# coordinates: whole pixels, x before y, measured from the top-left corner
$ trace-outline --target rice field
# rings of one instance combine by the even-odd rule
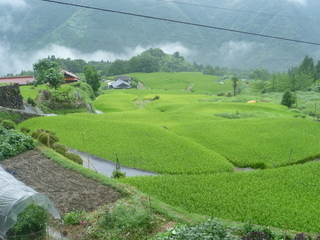
[[[232,171],[234,167],[225,158],[214,152],[186,138],[178,136],[164,128],[147,124],[109,121],[103,116],[86,114],[79,118],[70,114],[66,116],[61,116],[31,119],[21,124],[21,126],[31,129],[40,128],[56,131],[61,143],[73,148],[83,151],[85,150],[93,154],[106,159],[114,160],[114,153],[117,153],[121,164],[129,166],[166,174],[196,174]]]
[[[247,172],[225,173],[221,173],[209,175],[168,176],[168,175],[149,177],[134,177],[122,179],[120,181],[134,186],[142,191],[163,201],[169,204],[183,208],[189,212],[205,215],[227,220],[231,220],[239,222],[246,222],[250,220],[256,224],[290,230],[295,230],[303,232],[319,232],[320,226],[320,188],[319,184],[320,178],[320,162],[314,162],[303,165],[297,165],[284,168]]]
[[[131,89],[127,90],[108,90],[93,103],[94,108],[105,114],[78,113],[61,116],[34,118],[21,123],[18,127],[26,127],[32,130],[42,128],[56,131],[61,143],[73,148],[90,153],[109,160],[115,160],[114,153],[118,155],[121,164],[156,172],[163,174],[155,177],[133,177],[122,179],[122,182],[134,185],[142,191],[163,201],[191,212],[231,220],[244,222],[249,220],[257,224],[308,232],[320,232],[319,172],[320,168],[319,162],[293,165],[294,163],[307,161],[307,157],[319,155],[320,130],[319,123],[304,115],[288,109],[275,101],[247,104],[250,97],[245,95],[232,98],[213,96],[214,93],[231,91],[232,87],[229,83],[220,84],[217,77],[183,73],[166,73],[144,74],[131,74],[149,87],[144,90]],[[235,172],[235,167],[259,169],[249,172]],[[188,86],[192,86],[193,91],[185,91]],[[157,95],[159,99],[153,100]]]
[[[297,162],[302,159],[311,155],[316,155],[320,153],[318,142],[320,133],[319,123],[296,118],[273,118],[265,119],[239,119],[227,120],[216,122],[188,123],[173,127],[171,130],[179,135],[187,137],[211,150],[216,151],[238,167],[267,168],[285,166],[291,163]]]
[[[130,76],[135,77],[140,81],[144,83],[147,87],[147,88],[163,90],[175,90],[184,91],[188,90],[198,94],[210,94],[214,93],[232,91],[232,86],[230,81],[223,81],[223,85],[221,81],[219,81],[219,77],[210,75],[204,75],[201,73],[193,72],[175,73],[161,72],[156,73],[131,73]]]

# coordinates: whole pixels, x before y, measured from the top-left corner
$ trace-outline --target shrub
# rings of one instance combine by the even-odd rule
[[[159,97],[161,96],[157,95],[153,98],[153,100],[157,100],[161,98]]]
[[[46,239],[46,225],[49,219],[49,216],[46,210],[32,202],[27,208],[18,215],[17,221],[15,225],[7,232],[8,239],[23,240],[34,239],[42,237],[44,237],[40,239]]]
[[[254,231],[249,233],[245,236],[241,238],[244,240],[271,240],[274,238],[270,238],[270,236],[266,233],[259,231]]]
[[[46,132],[41,132],[37,139],[37,140],[41,143],[49,147],[51,147],[53,144],[54,143],[58,141],[58,138],[57,137]]]
[[[242,230],[243,236],[241,239],[246,240],[271,240],[275,239],[275,236],[270,229],[266,227],[258,228],[254,227],[250,220],[249,222],[245,223]]]
[[[53,149],[57,152],[62,155],[65,155],[68,150],[68,148],[64,145],[58,143],[54,143],[56,144],[53,144],[52,149]]]
[[[155,226],[155,222],[153,221],[153,217],[148,209],[141,208],[137,209],[134,207],[123,205],[117,205],[111,212],[107,212],[102,223],[105,228],[111,230],[115,230],[117,229],[122,231],[120,232],[130,233],[127,239],[140,239],[142,238],[137,238],[137,235],[144,233],[146,231],[151,232]],[[132,236],[136,236],[135,238]]]
[[[20,130],[21,132],[26,133],[26,134],[30,132],[30,129],[25,127],[22,127]]]
[[[83,159],[79,156],[77,154],[71,153],[66,153],[63,155],[67,158],[80,165],[83,165]]]
[[[41,143],[49,147],[52,147],[54,143],[59,141],[58,137],[55,136],[56,133],[50,130],[38,129],[34,131],[33,131],[31,135],[31,137],[37,140]]]
[[[228,92],[226,95],[226,97],[232,97],[233,96],[231,92]]]
[[[36,106],[36,102],[30,97],[27,99],[27,103],[34,107]]]
[[[2,123],[3,127],[7,129],[15,129],[16,125],[13,121],[9,120],[3,120]]]
[[[116,179],[122,178],[126,177],[126,173],[124,172],[119,171],[115,170],[113,170],[111,178]]]
[[[86,220],[85,216],[86,212],[85,211],[81,211],[77,210],[79,211],[73,211],[66,214],[63,218],[63,222],[68,225],[77,225]]]
[[[240,238],[234,235],[231,230],[227,228],[218,221],[214,219],[209,219],[207,222],[189,226],[183,225],[178,225],[174,228],[170,229],[165,233],[159,233],[156,239],[159,240],[171,240],[199,239],[217,239],[224,240],[231,239],[235,240]]]
[[[15,156],[27,150],[32,149],[35,147],[34,142],[32,138],[16,130],[9,130],[1,126],[0,127],[0,160],[2,160],[10,157]]]
[[[119,160],[117,154],[116,155],[116,168],[113,170],[111,178],[116,179],[123,178],[127,175],[125,174],[127,173],[121,172],[121,166],[119,162]]]
[[[290,90],[287,90],[284,94],[282,98],[281,105],[284,105],[288,107],[289,108],[293,105],[295,101],[294,102],[294,97]]]

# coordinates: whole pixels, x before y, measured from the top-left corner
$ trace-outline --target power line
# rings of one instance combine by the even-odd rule
[[[292,16],[285,15],[279,14],[267,13],[263,12],[259,12],[244,10],[238,9],[228,8],[213,6],[198,4],[181,2],[177,1],[165,0],[156,0],[154,1],[163,2],[172,3],[184,5],[190,6],[201,7],[205,8],[221,10],[238,12],[243,13],[255,14],[268,16],[273,17],[277,16],[289,18],[293,18]],[[296,19],[307,19],[304,17],[299,17],[295,16],[294,18]]]
[[[108,12],[120,14],[132,16],[144,18],[156,20],[169,22],[182,24],[187,25],[212,29],[231,32],[249,35],[261,37],[274,39],[288,41],[292,42],[308,44],[313,45],[320,46],[320,43],[313,42],[294,39],[287,38],[276,36],[269,35],[250,32],[232,29],[225,28],[194,23],[176,20],[170,19],[151,16],[145,15],[126,12],[108,9],[101,8],[82,5],[57,1],[51,0],[39,0],[41,1],[71,6],[100,11]]]
[[[227,8],[212,6],[197,4],[181,2],[177,1],[163,0],[156,0],[154,1],[164,2],[173,3],[177,4],[193,6],[200,7],[215,9],[222,10],[238,12],[248,13],[253,14],[265,15],[270,16],[274,16],[277,14],[270,14],[261,12],[257,12],[245,10],[235,9]]]

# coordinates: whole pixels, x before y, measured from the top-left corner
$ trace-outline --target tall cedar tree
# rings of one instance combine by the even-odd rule
[[[98,74],[94,66],[85,66],[84,68],[84,72],[86,80],[86,81],[91,87],[95,93],[97,93],[100,86],[101,85]]]
[[[289,108],[293,105],[295,101],[294,102],[294,97],[290,90],[287,90],[284,94],[282,99],[281,104],[287,106]]]
[[[233,82],[232,87],[233,85],[234,92],[234,96],[236,96],[236,91],[239,84],[238,83],[239,79],[238,78],[234,76],[235,77],[232,77],[231,81]]]

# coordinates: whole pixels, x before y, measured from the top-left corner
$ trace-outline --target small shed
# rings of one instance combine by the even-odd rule
[[[45,195],[37,192],[33,189],[27,186],[23,183],[19,181],[13,176],[5,170],[0,166],[0,237],[5,240],[6,234],[9,229],[13,227],[17,220],[17,216],[32,202],[45,209],[54,217],[60,219],[59,213],[50,199]]]

